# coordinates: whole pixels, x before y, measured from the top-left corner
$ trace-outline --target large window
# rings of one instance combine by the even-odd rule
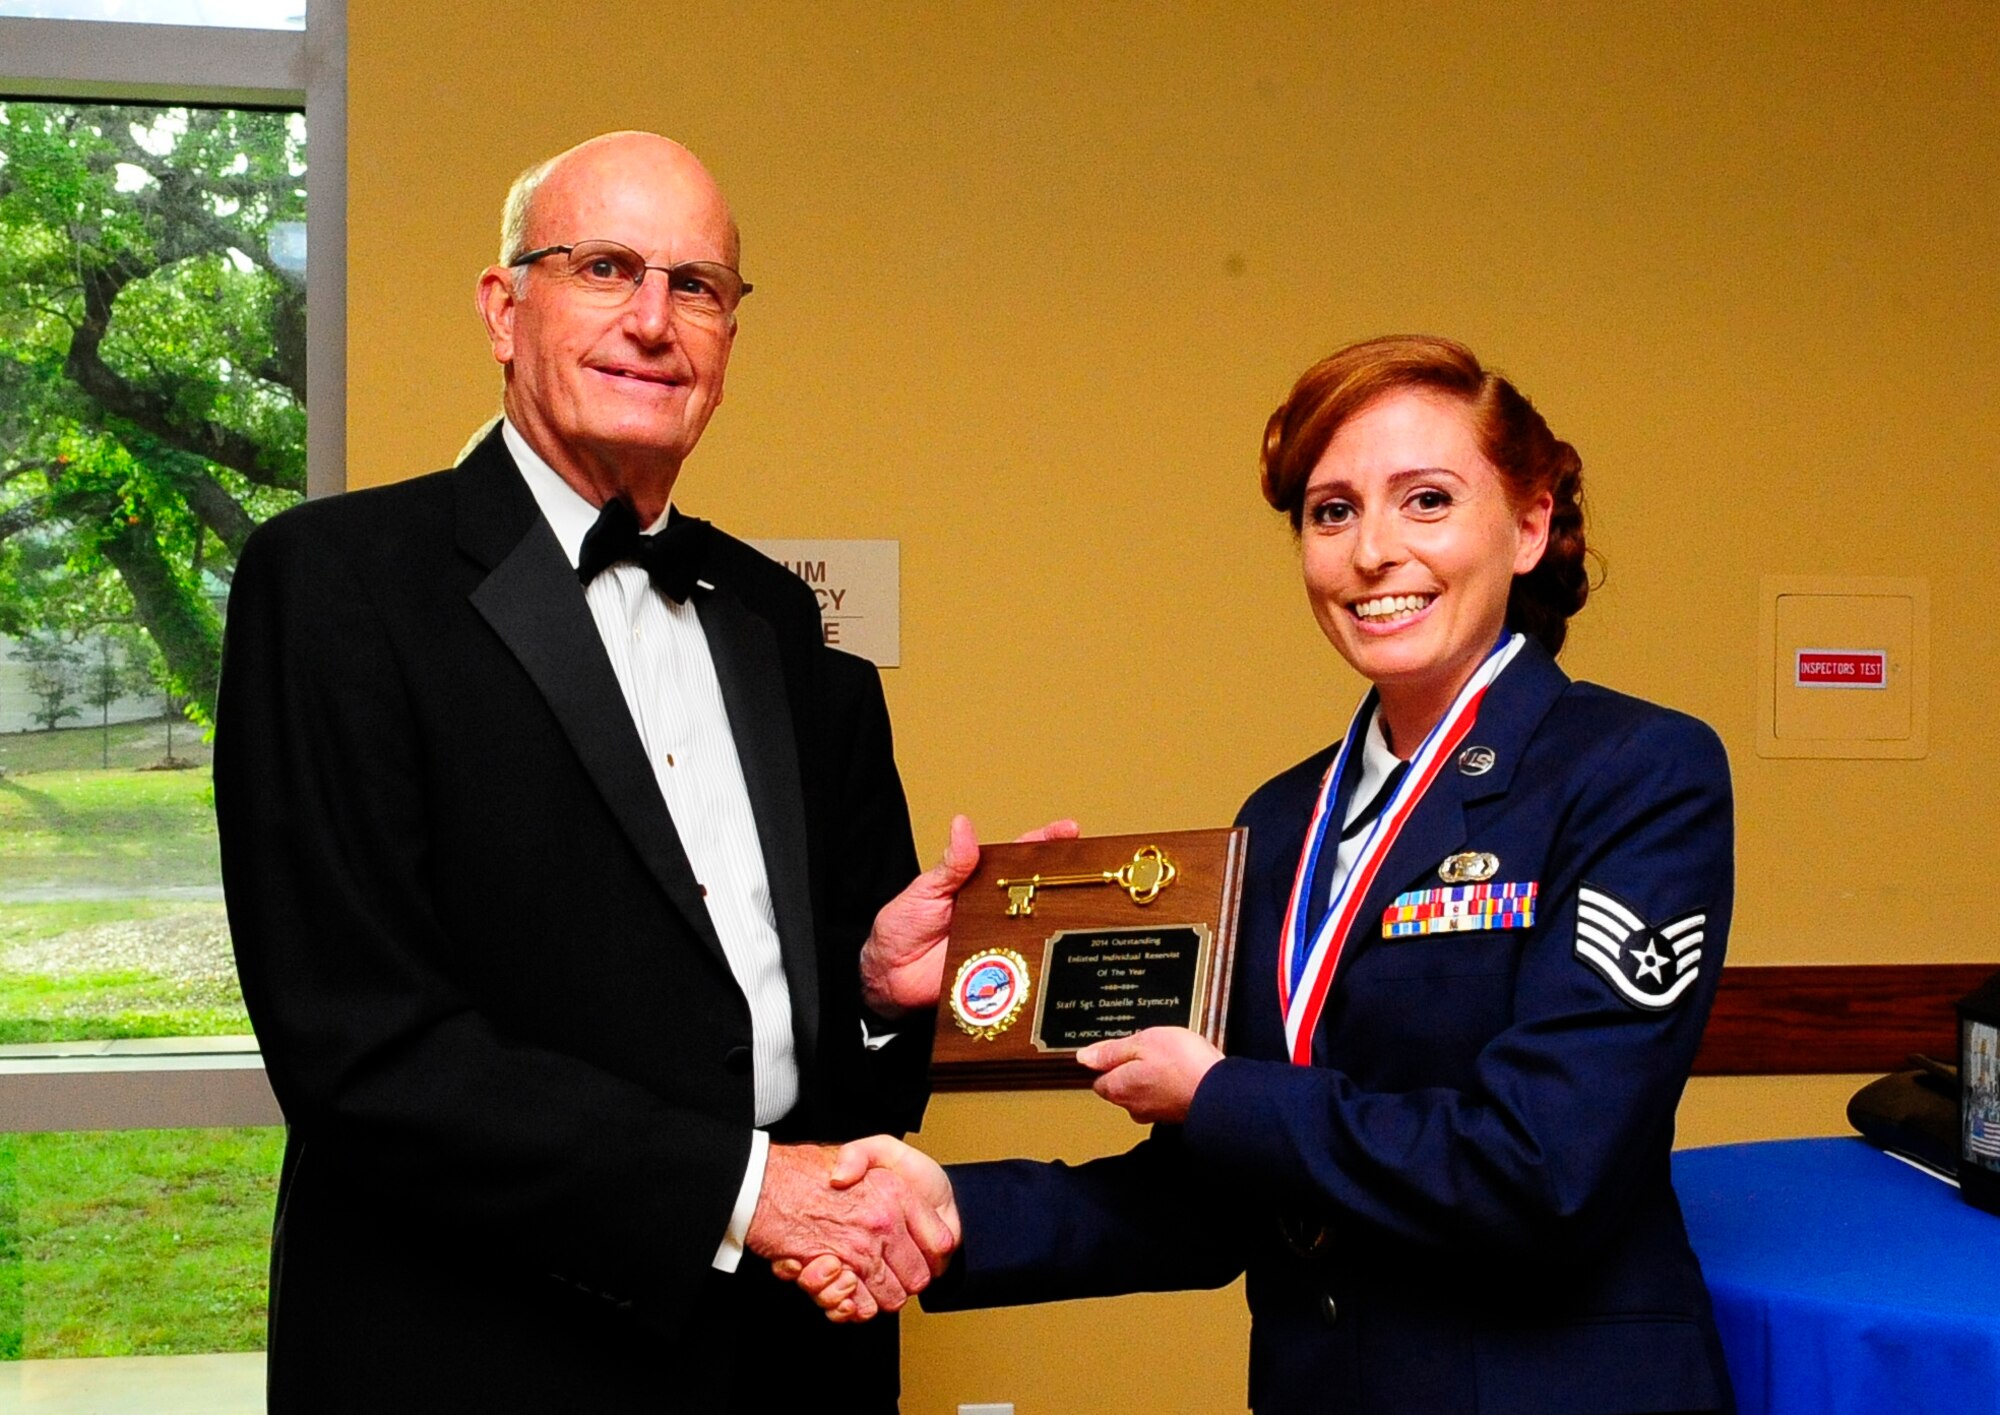
[[[247,1031],[221,911],[204,737],[220,667],[220,627],[235,555],[254,525],[305,494],[305,121],[297,112],[14,101],[0,104],[0,448],[0,643],[12,672],[0,672],[0,1044]]]
[[[305,0],[0,0],[0,15],[39,18],[281,30],[305,28]]]
[[[304,5],[231,0],[26,0],[0,0],[0,1360],[252,1350],[262,1345],[263,1282],[280,1134],[235,981],[217,873],[207,741],[234,555],[254,525],[305,495],[339,488],[344,311],[344,16],[338,0],[314,0],[310,27],[294,34]],[[265,27],[196,31],[196,23]]]

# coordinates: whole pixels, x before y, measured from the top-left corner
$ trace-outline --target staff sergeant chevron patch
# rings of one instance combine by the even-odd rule
[[[1698,977],[1706,912],[1689,913],[1655,929],[1646,923],[1630,906],[1605,890],[1585,882],[1580,888],[1574,954],[1604,976],[1631,1005],[1648,1010],[1663,1010],[1676,1004]]]

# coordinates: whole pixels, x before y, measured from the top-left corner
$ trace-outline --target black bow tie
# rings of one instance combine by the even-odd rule
[[[622,497],[607,500],[581,545],[577,572],[580,582],[587,586],[602,570],[619,561],[632,561],[645,569],[657,590],[677,602],[685,601],[698,580],[707,549],[707,523],[671,509],[666,527],[654,535],[641,534],[634,509]]]

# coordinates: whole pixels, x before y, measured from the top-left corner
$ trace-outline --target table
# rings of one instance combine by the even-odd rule
[[[1742,1415],[2000,1415],[2000,1218],[1964,1205],[1955,1188],[1854,1138],[1765,1142],[1680,1151],[1672,1169],[1691,1238],[1712,1292],[1717,1320]]]

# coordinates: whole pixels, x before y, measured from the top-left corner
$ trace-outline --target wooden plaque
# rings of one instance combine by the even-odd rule
[[[932,1064],[940,1080],[957,1089],[1086,1087],[1095,1075],[1075,1062],[1073,1053],[1090,1042],[1160,1025],[1187,1026],[1222,1046],[1247,836],[1243,827],[982,846],[981,865],[957,896]]]

